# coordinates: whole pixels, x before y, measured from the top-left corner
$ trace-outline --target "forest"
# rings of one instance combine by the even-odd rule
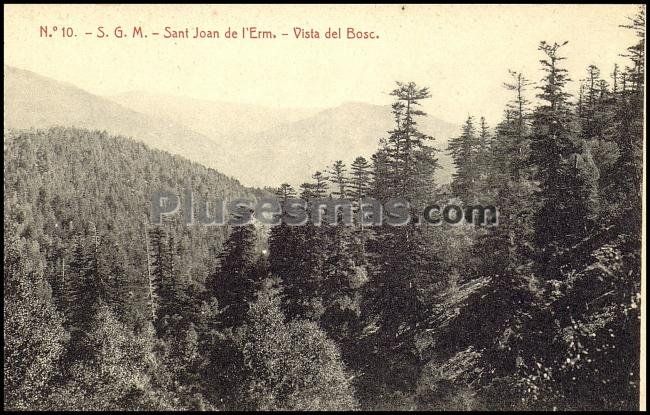
[[[412,82],[398,82],[392,91],[394,128],[379,139],[372,158],[357,157],[349,166],[339,159],[297,188],[284,184],[278,188],[250,189],[214,170],[121,136],[70,127],[4,131],[4,408],[14,410],[558,410],[630,410],[639,409],[642,191],[644,130],[645,11],[644,7],[620,29],[635,31],[638,41],[622,52],[628,65],[608,68],[587,67],[583,74],[569,74],[564,68],[563,43],[540,43],[537,51],[544,77],[533,82],[528,74],[510,71],[503,85],[513,97],[494,128],[482,117],[469,117],[447,148],[437,148],[435,139],[419,129],[418,120],[427,116],[420,106],[433,92]],[[415,215],[429,204],[493,205],[499,208],[499,226],[433,226],[411,223],[406,226],[314,225],[187,226],[179,214],[156,226],[149,219],[151,193],[159,191],[179,192],[190,187],[201,199],[276,196],[281,200],[331,197],[350,200],[356,210],[364,197],[408,199]],[[440,151],[452,153],[456,169],[451,184],[437,184],[433,179]],[[578,82],[579,94],[568,93],[571,82]]]

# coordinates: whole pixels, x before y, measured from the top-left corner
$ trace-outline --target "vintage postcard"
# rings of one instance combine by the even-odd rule
[[[645,410],[645,396],[645,61],[646,5],[532,4],[231,5],[5,4],[4,9],[4,410],[187,411],[365,410],[376,411]]]

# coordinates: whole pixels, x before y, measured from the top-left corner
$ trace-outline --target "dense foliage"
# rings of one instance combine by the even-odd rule
[[[201,198],[261,197],[267,191],[248,189],[215,171],[124,138],[93,131],[65,128],[31,131],[4,131],[4,403],[6,409],[228,409],[251,410],[300,409],[638,409],[639,383],[641,224],[645,16],[644,9],[629,24],[640,40],[628,49],[629,68],[615,67],[609,82],[591,65],[576,98],[567,93],[569,75],[563,67],[562,44],[541,42],[539,49],[544,77],[536,84],[514,71],[505,86],[513,95],[501,121],[491,130],[485,119],[470,117],[448,147],[457,167],[451,186],[439,186],[432,180],[438,166],[436,140],[420,130],[421,102],[432,96],[428,88],[399,82],[392,93],[394,125],[370,160],[358,156],[349,168],[339,160],[297,189],[285,184],[274,191],[283,203],[290,198],[345,198],[357,212],[364,197],[409,199],[411,213],[417,215],[430,203],[491,204],[499,207],[499,224],[493,227],[437,226],[411,222],[405,226],[324,225],[274,226],[269,230],[257,224],[240,227],[185,225],[180,214],[157,226],[149,223],[149,198],[154,191],[179,192],[189,187]],[[533,105],[533,84],[538,92]]]

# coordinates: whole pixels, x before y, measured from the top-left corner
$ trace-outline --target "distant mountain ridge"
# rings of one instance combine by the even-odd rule
[[[182,156],[218,170],[226,174],[232,175],[231,160],[223,154],[220,147],[212,140],[182,125],[134,111],[102,97],[94,95],[72,85],[54,80],[29,71],[11,67],[4,65],[4,128],[44,128],[54,126],[76,127],[103,130],[115,135],[130,136],[152,147]]]
[[[380,139],[387,137],[388,131],[394,128],[390,107],[356,102],[349,102],[337,107],[322,111],[310,117],[293,123],[281,125],[255,135],[252,140],[257,145],[249,145],[244,162],[251,160],[250,167],[274,173],[274,177],[309,177],[314,171],[323,169],[340,159],[348,164],[359,155],[369,158],[378,149]],[[456,126],[429,116],[417,120],[422,131],[433,136],[435,140],[429,144],[439,149],[438,156],[441,166],[436,178],[439,183],[449,182],[453,168],[451,160],[445,151],[448,139],[457,133]]]
[[[322,109],[280,108],[271,108],[258,105],[239,104],[226,102],[150,93],[139,91],[132,91],[107,97],[111,100],[125,107],[141,113],[170,120],[176,123],[189,126],[194,130],[215,140],[219,140],[235,134],[249,134],[265,130],[280,124],[294,122],[308,117],[317,113]]]
[[[69,84],[57,81],[26,70],[4,66],[4,123],[7,128],[43,128],[53,126],[69,126],[105,130],[109,133],[130,136],[152,147],[185,157],[238,179],[243,185],[260,187],[277,185],[286,182],[296,185],[308,180],[314,171],[326,169],[335,160],[343,160],[349,164],[356,156],[370,157],[377,149],[381,138],[393,127],[390,107],[357,102],[349,102],[330,109],[272,109],[254,105],[236,104],[137,92],[124,93],[108,98],[95,95]],[[441,150],[438,156],[442,167],[437,175],[437,182],[442,183],[449,182],[453,167],[450,158],[444,151],[448,139],[457,133],[459,127],[429,116],[418,120],[422,131],[435,137],[434,146]]]

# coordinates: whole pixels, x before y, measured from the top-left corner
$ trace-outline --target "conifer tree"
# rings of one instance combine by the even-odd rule
[[[302,289],[301,281],[304,264],[303,256],[304,242],[305,235],[301,227],[288,225],[286,221],[288,199],[295,199],[297,195],[294,189],[288,184],[283,184],[274,192],[279,199],[282,208],[281,223],[271,228],[269,239],[269,271],[271,275],[282,279],[284,290],[283,306],[287,314],[292,317],[303,313],[302,298],[305,294]],[[303,186],[303,192],[311,186],[308,184]]]
[[[285,208],[288,200],[296,197],[296,192],[290,185],[285,183],[276,190],[275,195],[279,200],[282,210],[280,218],[281,223],[271,228],[269,236],[269,270],[272,275],[278,276],[282,276],[291,280],[291,274],[298,270],[296,252],[297,247],[299,246],[298,241],[294,239],[296,235],[294,227],[287,225],[285,220],[286,210]]]
[[[341,217],[336,225],[327,225],[323,230],[323,234],[326,239],[325,256],[323,263],[323,276],[322,293],[324,312],[322,324],[332,339],[338,342],[344,341],[351,336],[350,330],[357,322],[359,315],[355,283],[359,269],[355,266],[354,255],[354,237],[352,227],[341,222]]]
[[[351,176],[349,180],[349,190],[350,198],[354,201],[358,201],[369,195],[372,185],[371,178],[372,180],[371,164],[363,157],[357,157],[353,162],[351,166]]]
[[[77,236],[73,259],[70,264],[70,271],[71,277],[68,281],[68,289],[71,299],[68,314],[70,324],[75,332],[82,335],[87,331],[90,323],[99,306],[111,304],[113,296],[112,287],[109,280],[110,274],[107,262],[101,257],[99,237],[93,224],[91,235],[81,234]]]
[[[328,172],[330,180],[335,187],[335,189],[330,193],[337,198],[342,199],[347,198],[347,188],[348,180],[346,176],[347,170],[345,164],[341,160],[337,160],[330,168],[330,171]]]
[[[509,160],[504,163],[506,163],[512,166],[506,170],[510,171],[514,179],[518,180],[520,175],[528,168],[529,148],[529,138],[530,102],[526,95],[529,87],[533,84],[520,72],[509,70],[511,81],[504,83],[504,87],[508,90],[514,92],[515,96],[507,105],[507,116],[505,121],[502,137],[506,142],[501,145],[507,155],[503,158]],[[500,167],[506,167],[503,163]]]
[[[396,125],[375,157],[375,179],[373,193],[374,197],[403,198],[409,202],[411,219],[405,226],[384,225],[375,229],[376,237],[368,244],[370,282],[364,300],[363,311],[366,320],[377,326],[377,330],[364,340],[365,347],[372,351],[366,362],[367,376],[379,380],[379,385],[389,385],[397,390],[407,391],[412,387],[419,367],[419,355],[415,347],[414,337],[426,311],[422,295],[433,281],[439,280],[440,267],[437,259],[428,248],[427,239],[421,227],[415,224],[413,214],[425,203],[430,201],[434,191],[433,174],[437,165],[434,148],[427,143],[432,138],[418,130],[416,119],[426,114],[419,109],[420,101],[429,97],[428,89],[419,87],[412,83],[399,83],[392,93],[396,100],[392,108]]]
[[[373,186],[372,179],[373,179],[371,165],[364,157],[358,157],[352,162],[349,183],[349,194],[350,200],[353,206],[355,225],[353,233],[353,244],[352,248],[354,257],[355,264],[360,265],[364,265],[367,263],[366,258],[366,242],[369,237],[371,230],[364,227],[362,223],[358,221],[358,215],[362,200],[370,195]]]
[[[171,254],[169,251],[169,244],[167,240],[167,233],[162,226],[157,226],[152,228],[148,234],[150,246],[152,251],[151,262],[151,273],[154,284],[154,288],[158,302],[158,318],[162,318],[168,312],[167,307],[169,304],[170,295],[169,288],[171,276],[170,274],[169,261]]]
[[[539,48],[546,56],[541,62],[545,75],[540,86],[541,92],[538,96],[544,103],[534,113],[533,130],[531,148],[531,159],[536,167],[536,178],[540,184],[539,194],[540,206],[536,214],[536,242],[539,252],[537,260],[537,272],[540,277],[547,279],[558,279],[561,264],[557,262],[557,255],[586,236],[594,221],[597,204],[597,188],[598,172],[585,142],[580,135],[579,125],[568,101],[570,94],[564,90],[569,79],[567,73],[560,65],[565,58],[560,55],[560,49],[566,42],[562,44],[541,42]]]
[[[456,166],[456,170],[453,175],[453,180],[451,186],[455,195],[469,202],[473,195],[474,187],[478,179],[478,170],[476,164],[478,148],[478,140],[472,116],[468,116],[462,128],[462,132],[459,137],[453,138],[449,141],[448,149]]]
[[[223,250],[219,257],[219,263],[218,268],[212,278],[211,285],[212,294],[224,310],[221,317],[224,327],[234,327],[242,323],[248,309],[249,302],[253,300],[256,291],[263,276],[256,275],[257,267],[256,236],[254,225],[250,224],[243,226],[233,226],[230,234],[224,245]]]
[[[491,134],[487,125],[485,118],[481,116],[480,121],[480,129],[478,139],[477,151],[475,164],[475,168],[477,171],[477,184],[474,190],[478,198],[485,200],[485,199],[491,191],[486,185],[488,181],[491,151]]]

